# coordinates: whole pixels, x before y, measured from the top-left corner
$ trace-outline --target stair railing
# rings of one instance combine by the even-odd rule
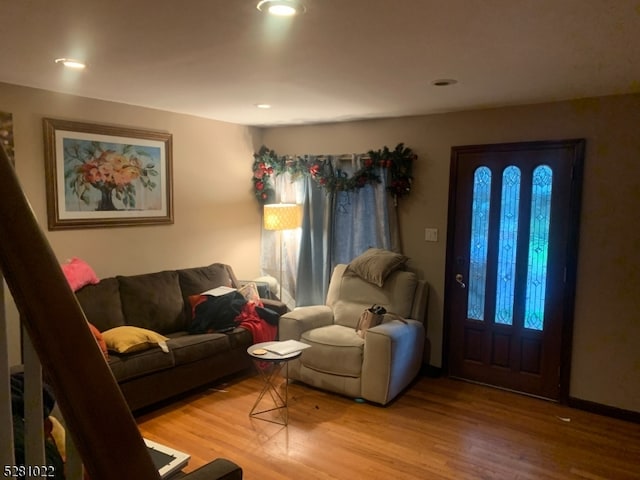
[[[128,406],[88,327],[84,314],[65,278],[50,245],[39,226],[4,150],[0,147],[0,267],[20,314],[22,323],[50,384],[70,435],[92,480],[148,480],[160,478]],[[2,384],[7,387],[6,369],[2,367]],[[6,337],[6,323],[2,330]]]

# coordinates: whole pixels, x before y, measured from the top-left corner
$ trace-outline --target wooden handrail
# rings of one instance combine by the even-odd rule
[[[160,478],[123,396],[88,327],[84,314],[66,280],[46,237],[39,226],[4,150],[0,146],[0,266],[35,350],[40,359],[48,381],[53,389],[60,409],[87,471],[92,480],[148,480]]]

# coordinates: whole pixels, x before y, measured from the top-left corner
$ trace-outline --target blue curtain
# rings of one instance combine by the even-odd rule
[[[332,267],[341,263],[346,264],[369,248],[373,247],[392,249],[388,196],[386,190],[386,180],[384,172],[381,168],[379,174],[382,181],[380,184],[369,184],[360,189],[346,192],[338,192],[335,199],[332,262]],[[358,168],[357,163],[353,168]]]

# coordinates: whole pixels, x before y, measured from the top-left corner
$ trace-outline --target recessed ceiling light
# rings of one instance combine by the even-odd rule
[[[256,8],[262,12],[267,12],[270,14],[280,16],[291,16],[305,12],[305,8],[300,0],[260,0]]]
[[[445,86],[449,86],[457,83],[457,80],[453,79],[437,79],[433,81],[432,80],[432,85],[440,87]]]
[[[259,103],[261,104],[255,104],[256,107],[260,109],[270,109],[272,106],[269,104]]]
[[[66,67],[80,70],[85,68],[86,64],[78,60],[76,60],[68,58],[59,58],[55,60],[56,65],[57,64],[61,64],[65,66]]]

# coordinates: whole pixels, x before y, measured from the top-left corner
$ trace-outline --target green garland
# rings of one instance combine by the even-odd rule
[[[293,158],[278,155],[263,145],[258,152],[254,154],[253,173],[253,191],[258,201],[262,204],[275,202],[275,193],[272,176],[287,172],[293,176],[308,175],[320,186],[328,192],[343,191],[352,191],[363,187],[368,184],[381,183],[378,167],[386,171],[388,178],[387,191],[394,197],[394,201],[410,192],[412,181],[412,170],[413,162],[418,157],[401,143],[392,151],[386,146],[376,151],[371,150],[363,160],[363,166],[351,176],[325,159],[318,159],[312,160],[307,156]]]

